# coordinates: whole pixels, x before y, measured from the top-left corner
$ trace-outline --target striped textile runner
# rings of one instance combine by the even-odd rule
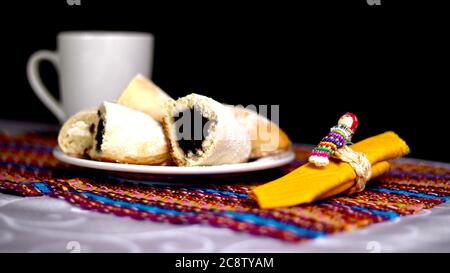
[[[57,161],[51,153],[56,143],[56,135],[52,133],[32,133],[16,136],[0,133],[0,192],[28,197],[45,196],[63,199],[80,208],[121,216],[126,216],[139,220],[147,220],[180,224],[205,224],[257,235],[267,236],[293,242],[316,238],[339,232],[349,231],[419,212],[450,200],[450,165],[420,160],[406,159],[394,161],[391,171],[368,184],[367,190],[352,196],[340,196],[316,203],[287,208],[273,209],[260,209],[254,200],[248,197],[248,192],[256,186],[281,176],[303,164],[309,153],[311,146],[295,146],[297,158],[293,163],[278,169],[229,177],[182,178],[178,181],[159,182],[157,177],[148,177],[145,184],[116,176],[106,172],[95,172],[65,165]]]

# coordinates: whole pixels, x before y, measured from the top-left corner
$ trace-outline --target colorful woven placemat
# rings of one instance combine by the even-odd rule
[[[393,162],[392,170],[375,181],[371,181],[364,192],[351,196],[341,196],[312,204],[271,210],[260,209],[254,201],[248,197],[249,190],[260,184],[289,172],[305,162],[311,147],[295,146],[297,158],[293,163],[279,169],[228,178],[216,177],[204,180],[200,178],[188,180],[147,184],[137,183],[105,173],[93,172],[65,165],[57,161],[52,155],[53,148],[56,144],[56,135],[49,133],[29,133],[18,137],[0,133],[0,192],[30,196],[48,196],[63,199],[81,208],[121,216],[128,216],[135,219],[185,224],[202,223],[257,235],[268,236],[288,241],[296,241],[315,238],[343,231],[349,231],[402,216],[416,213],[450,200],[450,168],[448,164],[435,163],[417,160],[400,160]]]

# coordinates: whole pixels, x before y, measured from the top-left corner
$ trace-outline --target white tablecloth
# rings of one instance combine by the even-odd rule
[[[342,233],[300,243],[287,243],[274,239],[239,233],[223,228],[218,228],[201,225],[177,225],[136,220],[79,209],[62,200],[45,197],[19,197],[0,193],[0,252],[7,252],[206,252],[450,252],[450,203],[444,204],[418,214],[394,219],[394,221],[376,224],[351,232]],[[13,133],[18,133],[25,129],[50,129],[55,127],[47,125],[0,121],[0,130],[7,130]]]

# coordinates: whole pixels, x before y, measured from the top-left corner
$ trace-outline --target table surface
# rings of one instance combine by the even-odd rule
[[[450,252],[450,203],[443,204],[415,215],[396,218],[392,221],[376,224],[350,232],[341,233],[305,242],[292,243],[235,232],[229,229],[212,227],[201,225],[177,225],[147,221],[141,221],[79,209],[62,200],[46,197],[20,197],[0,193],[0,252],[202,252]],[[0,120],[0,130],[16,134],[30,129],[43,130],[57,130],[55,126],[44,124],[17,122]]]

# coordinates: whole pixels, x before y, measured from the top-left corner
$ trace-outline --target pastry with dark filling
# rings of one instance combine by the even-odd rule
[[[94,108],[94,110],[90,110],[82,111],[69,118],[63,125],[58,135],[58,144],[61,150],[66,154],[78,157],[86,157],[89,151],[92,147],[93,140],[95,127],[98,122],[97,112]]]
[[[168,150],[161,124],[146,114],[119,104],[105,102],[99,107],[98,114],[98,121],[95,126],[93,142],[89,155],[96,160],[116,162],[122,163],[156,165],[166,162],[169,158]]]
[[[246,130],[241,124],[237,122],[232,109],[208,97],[196,94],[191,94],[174,101],[170,101],[166,103],[165,115],[163,119],[163,126],[165,134],[168,139],[170,154],[174,162],[180,166],[201,166],[240,163],[248,160],[251,150],[251,143],[250,138]]]

